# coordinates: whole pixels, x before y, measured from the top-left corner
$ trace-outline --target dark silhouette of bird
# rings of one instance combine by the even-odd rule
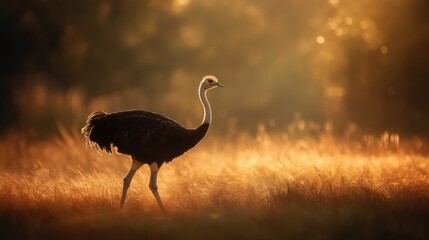
[[[173,120],[159,114],[141,110],[131,110],[118,112],[108,113],[100,111],[92,113],[87,119],[82,131],[87,141],[91,147],[101,149],[111,153],[113,147],[116,147],[117,152],[131,156],[132,162],[130,171],[123,180],[123,189],[120,203],[120,207],[123,208],[128,188],[136,171],[144,164],[149,164],[151,172],[149,186],[161,209],[164,213],[165,210],[157,190],[157,174],[161,166],[179,156],[195,146],[205,135],[208,130],[211,120],[212,112],[206,94],[208,90],[218,87],[223,87],[214,76],[207,76],[202,79],[198,89],[199,97],[204,109],[204,117],[201,125],[195,129],[189,129],[185,128]]]

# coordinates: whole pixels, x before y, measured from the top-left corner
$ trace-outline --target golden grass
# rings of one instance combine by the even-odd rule
[[[341,232],[352,238],[359,228],[368,228],[366,221],[374,225],[385,220],[381,227],[364,231],[370,238],[384,235],[395,236],[397,232],[408,238],[424,239],[427,235],[429,194],[429,157],[414,150],[411,144],[400,143],[396,135],[378,138],[366,136],[358,141],[348,139],[340,141],[325,133],[313,138],[303,137],[292,141],[287,134],[267,134],[263,129],[254,137],[246,134],[226,139],[210,136],[188,153],[161,168],[158,181],[159,192],[169,213],[167,217],[162,215],[148,187],[149,171],[146,165],[137,173],[131,185],[123,212],[118,210],[123,178],[128,171],[130,162],[127,156],[100,154],[86,146],[80,133],[61,129],[61,135],[55,139],[33,142],[15,135],[7,137],[0,142],[1,161],[0,184],[0,223],[10,225],[9,230],[3,230],[5,236],[15,237],[42,238],[67,232],[78,238],[126,236],[130,237],[149,236],[156,238],[231,238],[254,238],[305,237],[314,239],[341,238]],[[319,233],[311,235],[305,230],[310,227]]]

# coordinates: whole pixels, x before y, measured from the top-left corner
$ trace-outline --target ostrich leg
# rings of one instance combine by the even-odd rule
[[[159,194],[157,190],[157,174],[159,170],[158,164],[155,162],[153,162],[150,166],[151,173],[150,178],[149,187],[151,190],[156,199],[159,206],[163,213],[164,212],[165,214],[165,209],[163,205]]]
[[[136,171],[143,165],[143,163],[136,160],[132,157],[132,163],[131,168],[129,172],[123,181],[123,188],[121,200],[120,205],[121,210],[123,208],[127,192],[128,189]]]

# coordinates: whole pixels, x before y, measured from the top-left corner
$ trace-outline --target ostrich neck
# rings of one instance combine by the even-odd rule
[[[204,117],[202,123],[203,124],[210,124],[211,122],[211,108],[209,103],[207,99],[206,93],[207,91],[202,88],[204,87],[200,87],[199,90],[199,94],[200,100],[203,106],[204,112]]]

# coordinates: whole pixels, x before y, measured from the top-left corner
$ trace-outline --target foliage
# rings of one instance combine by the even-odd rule
[[[23,131],[35,130],[39,133],[54,132],[56,122],[68,126],[79,126],[90,111],[98,110],[113,111],[129,108],[143,108],[164,113],[191,126],[199,122],[200,110],[197,99],[183,96],[194,96],[199,80],[206,74],[216,74],[226,87],[221,97],[213,98],[213,104],[220,119],[227,119],[218,123],[219,129],[225,129],[234,121],[244,130],[254,130],[259,123],[275,122],[280,129],[292,120],[295,114],[321,122],[332,120],[337,132],[342,133],[351,121],[369,132],[378,134],[386,130],[411,135],[427,135],[429,114],[426,105],[429,94],[427,63],[428,59],[428,2],[424,0],[305,1],[192,1],[184,0],[158,1],[154,0],[140,1],[97,1],[71,0],[53,1],[25,0],[21,1],[5,1],[0,9],[3,53],[0,109],[1,113],[0,128],[4,129],[12,125]]]

